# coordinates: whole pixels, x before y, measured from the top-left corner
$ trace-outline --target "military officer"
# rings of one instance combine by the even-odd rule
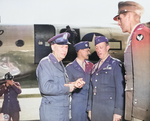
[[[11,121],[11,118],[14,121],[19,121],[19,112],[21,111],[19,103],[17,99],[18,94],[22,93],[21,92],[21,87],[19,83],[20,82],[17,82],[13,81],[13,77],[9,72],[5,74],[5,77],[6,83],[2,85],[1,89],[0,90],[0,95],[1,97],[4,93],[4,99],[1,112],[2,113],[4,114],[4,120]]]
[[[118,15],[114,17],[114,20],[117,21],[123,32],[127,32],[131,35],[128,38],[127,42],[127,46],[124,53],[124,62],[126,73],[126,86],[125,93],[126,91],[125,110],[125,119],[127,120],[138,121],[142,121],[142,120],[146,121],[150,121],[150,29],[146,27],[142,24],[140,22],[141,15],[143,14],[144,8],[139,4],[135,2],[129,1],[125,1],[123,2],[119,2],[118,5]]]
[[[124,80],[122,72],[122,65],[120,61],[120,60],[113,58],[108,54],[109,47],[108,40],[105,36],[97,36],[95,37],[95,41],[96,51],[98,56],[100,60],[95,64],[92,70],[92,75],[91,80],[92,90],[90,86],[90,90],[88,106],[87,110],[89,111],[89,115],[91,112],[91,120],[94,121],[120,121],[121,118],[123,114],[124,102],[124,84],[123,86]]]
[[[68,76],[65,69],[63,64],[62,61],[65,57],[67,53],[68,49],[68,44],[71,44],[68,42],[68,38],[70,35],[70,34],[66,32],[57,35],[53,37],[49,40],[47,41],[51,44],[52,52],[48,56],[43,58],[40,62],[36,70],[36,73],[38,81],[39,87],[42,97],[42,99],[40,107],[40,121],[69,121],[69,93],[73,91],[74,89],[78,87],[81,88],[82,84],[82,79],[77,80],[75,83],[71,83],[69,84]]]
[[[82,89],[81,87],[79,90],[79,88],[75,89],[72,93],[71,110],[71,121],[88,121],[88,118],[86,110],[87,106],[88,93],[89,89],[90,76],[91,70],[93,66],[93,64],[87,60],[89,57],[90,52],[89,51],[89,42],[85,41],[86,42],[80,42],[74,45],[75,49],[77,53],[77,58],[72,62],[67,65],[66,68],[69,77],[69,81],[72,82],[73,82],[80,78],[83,78],[84,82],[85,80],[85,84]]]

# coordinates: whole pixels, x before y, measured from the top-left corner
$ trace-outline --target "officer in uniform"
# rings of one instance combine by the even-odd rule
[[[19,111],[21,110],[19,104],[18,100],[17,99],[18,94],[22,93],[21,92],[21,87],[19,83],[20,82],[15,82],[13,81],[13,77],[9,72],[5,74],[5,77],[6,83],[2,85],[2,86],[0,90],[0,95],[1,97],[4,93],[4,99],[1,112],[2,113],[4,114],[4,119],[8,121],[11,121],[11,119],[14,121],[19,121]]]
[[[140,22],[141,15],[143,14],[144,8],[139,4],[135,2],[130,1],[127,1],[123,2],[119,2],[118,5],[118,15],[114,17],[114,20],[117,21],[123,32],[127,32],[131,34],[128,38],[127,42],[127,46],[124,53],[124,62],[126,73],[126,86],[125,90],[126,94],[125,111],[125,119],[127,120],[138,121],[142,121],[142,120],[146,121],[150,121],[150,29],[146,27],[142,24]]]
[[[123,116],[124,100],[124,76],[122,72],[122,65],[120,61],[120,60],[113,58],[108,54],[109,47],[108,40],[105,36],[96,36],[95,38],[95,42],[96,50],[97,54],[100,59],[93,67],[92,72],[91,80],[91,84],[89,98],[88,106],[87,110],[89,111],[89,118],[90,116],[92,121],[120,121],[121,117]],[[91,112],[91,116],[90,115]]]
[[[47,41],[51,44],[52,52],[48,56],[43,58],[40,62],[36,70],[36,73],[38,81],[40,91],[43,98],[42,99],[40,109],[40,121],[69,121],[69,93],[73,91],[74,89],[78,87],[81,88],[83,85],[79,82],[82,82],[82,80],[78,80],[74,83],[67,84],[69,83],[68,76],[66,72],[66,70],[62,62],[66,55],[68,50],[68,44],[71,44],[68,42],[68,38],[70,35],[70,34],[66,32],[57,35],[53,37],[49,40]]]
[[[89,58],[90,51],[89,53],[89,42],[85,41],[86,42],[80,42],[74,45],[75,49],[77,53],[77,57],[73,62],[69,63],[66,67],[67,73],[69,77],[69,81],[71,82],[75,82],[77,79],[82,78],[85,82],[85,84],[82,89],[81,87],[79,90],[79,88],[75,89],[72,93],[71,110],[71,121],[88,121],[88,116],[86,111],[87,105],[88,96],[89,86],[91,70],[94,64],[86,60]]]

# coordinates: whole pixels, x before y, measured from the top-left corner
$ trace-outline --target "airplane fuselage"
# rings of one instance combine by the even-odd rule
[[[0,75],[0,79],[3,79],[4,74],[10,71],[12,75],[16,76],[16,77],[21,75],[21,76],[30,74],[30,73],[35,71],[37,65],[42,58],[48,55],[51,51],[50,45],[47,43],[48,39],[59,33],[66,31],[67,30],[63,27],[65,26],[51,25],[44,25],[37,24],[33,25],[0,25]],[[85,41],[89,41],[90,45],[90,50],[91,54],[89,58],[90,60],[91,61],[95,63],[99,59],[97,55],[96,55],[94,42],[93,37],[94,33],[97,36],[106,36],[109,40],[110,49],[109,51],[110,55],[123,61],[123,56],[124,50],[126,46],[126,42],[128,35],[129,34],[123,34],[119,28],[103,27],[73,27],[77,34],[76,38],[76,42]],[[76,57],[76,53],[74,48],[72,44],[69,47],[68,53],[66,57],[62,62],[67,63],[73,61]]]

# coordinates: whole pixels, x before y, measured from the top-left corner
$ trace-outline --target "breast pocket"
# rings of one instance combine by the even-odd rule
[[[65,83],[65,74],[61,72],[57,72],[59,73],[54,73],[53,77],[54,75],[54,82],[57,83],[61,83],[59,82],[64,83]]]
[[[83,78],[83,74],[80,72],[79,72],[75,74],[74,75],[73,81],[75,81],[79,79],[79,78]]]
[[[100,74],[100,79],[99,77],[100,81],[101,84],[105,84],[109,85],[110,84],[113,77],[112,75],[112,71],[110,70],[104,70],[106,71],[101,71]]]

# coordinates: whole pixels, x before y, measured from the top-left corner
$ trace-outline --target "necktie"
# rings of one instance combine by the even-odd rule
[[[63,65],[62,66],[62,62],[59,62],[59,63],[63,70],[65,75],[65,81],[68,85],[69,82],[69,79],[65,69]]]
[[[103,63],[103,62],[104,61],[100,60],[97,66],[96,72],[97,71],[98,71],[101,66]]]
[[[100,68],[103,63],[102,59],[99,64],[98,69]]]

